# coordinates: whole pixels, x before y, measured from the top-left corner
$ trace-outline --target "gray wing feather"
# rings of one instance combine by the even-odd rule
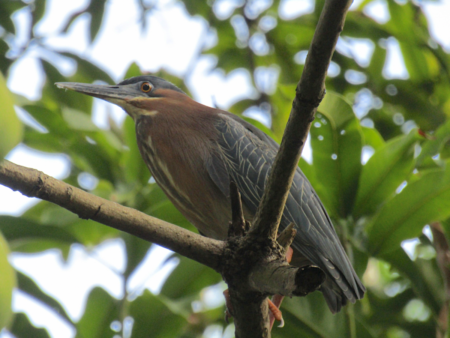
[[[280,226],[281,230],[292,222],[296,224],[297,234],[292,246],[314,264],[322,268],[327,274],[327,279],[322,288],[323,293],[332,312],[338,312],[348,299],[352,302],[363,297],[365,289],[353,269],[332,225],[331,221],[320,200],[310,183],[298,167],[294,178]],[[215,126],[220,133],[218,143],[220,150],[212,162],[222,163],[228,173],[228,184],[230,179],[236,182],[240,190],[243,202],[251,213],[255,213],[261,199],[274,159],[279,148],[278,144],[258,129],[236,116],[228,113],[223,113]],[[214,170],[208,169],[213,180],[228,197],[230,188],[225,187],[224,179],[214,174]]]
[[[210,159],[209,163],[207,163],[207,170],[209,175],[213,181],[224,195],[229,199],[230,193],[230,181],[228,171],[226,167],[224,162],[219,154],[215,153]]]

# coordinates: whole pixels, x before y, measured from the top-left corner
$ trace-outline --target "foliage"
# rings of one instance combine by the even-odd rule
[[[311,130],[312,164],[302,160],[300,165],[324,203],[359,275],[363,275],[368,291],[365,299],[332,316],[319,293],[300,299],[287,300],[283,306],[287,328],[274,330],[274,337],[432,337],[438,327],[445,329],[447,321],[439,316],[449,295],[444,294],[446,283],[439,270],[432,240],[422,234],[424,225],[440,221],[449,236],[450,198],[450,83],[450,57],[430,36],[425,14],[412,2],[385,1],[390,19],[382,24],[364,14],[364,8],[375,1],[365,0],[349,12],[340,43],[333,57],[333,64],[340,72],[327,78],[328,94],[319,109]],[[90,192],[195,231],[150,179],[150,174],[140,157],[135,140],[134,124],[128,117],[121,127],[111,123],[110,129],[101,129],[91,122],[92,98],[59,90],[52,84],[59,81],[90,82],[100,80],[112,83],[111,74],[76,54],[51,51],[77,63],[77,74],[65,76],[49,61],[39,60],[46,77],[41,99],[32,102],[17,96],[15,102],[43,128],[38,129],[25,124],[22,143],[32,148],[50,153],[65,153],[71,159],[71,170],[65,181],[83,189],[80,178],[87,173],[98,179],[98,183]],[[185,0],[184,5],[189,15],[202,17],[204,23],[218,39],[212,48],[199,50],[199,54],[214,56],[217,66],[227,74],[238,68],[247,69],[259,96],[238,101],[228,110],[239,115],[255,108],[262,115],[270,113],[271,130],[254,120],[247,118],[279,141],[289,114],[295,87],[303,68],[301,58],[309,46],[324,1],[317,0],[311,13],[286,20],[279,15],[280,2],[219,0],[204,2]],[[109,326],[117,321],[122,324],[124,336],[139,337],[200,337],[210,325],[227,326],[223,321],[223,305],[208,308],[202,300],[205,289],[221,281],[219,274],[183,257],[166,281],[159,296],[146,291],[134,298],[116,299],[99,287],[91,291],[84,314],[79,322],[74,322],[57,300],[46,294],[27,276],[17,273],[17,288],[45,304],[74,327],[78,337],[111,337],[114,333]],[[90,221],[81,220],[68,212],[45,202],[41,202],[19,217],[0,216],[0,229],[12,252],[36,253],[55,248],[66,256],[74,243],[91,248],[110,238],[121,238],[126,246],[127,266],[122,275],[125,284],[149,250],[151,244]],[[19,9],[29,8],[31,18],[27,47],[37,42],[41,48],[50,48],[33,30],[43,17],[47,1],[0,1],[0,69],[6,77],[11,65],[19,61],[25,50],[12,58],[8,56],[12,36],[18,34],[11,18]],[[15,283],[5,257],[7,250],[0,234],[0,324],[17,337],[48,337],[47,332],[32,325],[24,313],[16,313],[12,321],[8,319],[10,297]],[[4,156],[22,137],[20,127],[6,98],[8,94],[0,76],[0,157]],[[85,10],[74,14],[58,34],[66,34],[78,16],[90,14],[90,41],[95,41],[104,20],[105,0],[92,0]],[[388,78],[385,71],[389,43],[398,43],[406,66],[407,78]],[[367,62],[352,53],[351,44],[365,42],[373,51]],[[147,24],[145,13],[158,10],[157,6],[139,2],[144,30]],[[189,78],[180,79],[163,71],[157,73],[185,89]],[[400,243],[418,237],[413,254],[406,253]],[[217,8],[227,1],[232,12],[224,17]],[[140,69],[132,63],[126,77],[139,75]],[[204,305],[194,313],[191,305],[196,302]],[[276,73],[274,82],[264,80],[265,76]],[[360,160],[373,154],[365,164]]]

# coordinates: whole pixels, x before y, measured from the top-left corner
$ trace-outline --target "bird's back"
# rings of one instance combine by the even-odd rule
[[[327,273],[327,279],[321,289],[332,313],[338,312],[348,299],[352,302],[363,297],[365,289],[355,272],[341,244],[328,215],[323,205],[310,183],[298,167],[295,174],[281,222],[280,229],[284,228],[292,222],[296,225],[297,235],[292,245],[298,262],[311,263],[320,267]],[[216,127],[219,132],[218,144],[221,150],[221,158],[214,159],[216,170],[223,164],[226,168],[230,178],[236,182],[240,190],[244,204],[251,213],[255,213],[260,201],[272,166],[278,149],[279,145],[258,129],[234,115],[224,112],[217,121]],[[226,195],[226,182],[217,182]]]

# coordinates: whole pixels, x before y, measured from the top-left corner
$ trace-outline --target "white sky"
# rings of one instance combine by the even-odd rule
[[[216,104],[224,109],[240,98],[255,95],[247,72],[239,70],[226,76],[220,71],[211,71],[215,61],[209,57],[202,57],[201,62],[191,70],[191,63],[200,46],[198,41],[207,44],[214,40],[207,32],[205,22],[199,17],[189,18],[181,5],[168,1],[161,1],[156,11],[149,15],[149,28],[143,34],[137,22],[138,16],[135,1],[112,0],[108,2],[106,20],[103,24],[99,36],[93,46],[88,45],[87,16],[77,19],[66,36],[58,36],[53,33],[64,24],[68,15],[85,7],[87,1],[81,0],[66,1],[60,0],[50,0],[44,18],[37,28],[36,33],[47,37],[45,44],[57,50],[69,51],[95,62],[110,73],[115,81],[120,81],[131,62],[137,62],[143,71],[154,71],[163,68],[174,74],[183,75],[189,69],[188,83],[196,100],[208,105]],[[123,280],[113,271],[124,271],[124,244],[119,240],[112,240],[101,244],[90,252],[80,246],[73,246],[67,264],[57,251],[48,251],[38,255],[16,254],[11,255],[11,262],[18,269],[33,277],[46,292],[60,300],[72,318],[79,319],[82,313],[88,290],[99,284],[116,297],[122,296]],[[36,55],[42,55],[42,50],[35,45],[12,68],[8,83],[10,90],[38,101],[43,81],[43,75],[36,62]],[[57,178],[63,178],[68,175],[69,165],[67,156],[44,154],[21,145],[8,154],[8,159],[19,164],[35,168]],[[59,318],[36,302],[19,292],[14,292],[14,310],[26,312],[36,326],[45,326],[53,337],[64,338],[74,337],[74,331]],[[160,248],[150,252],[140,270],[130,281],[128,290],[141,290],[144,285],[156,293],[165,276],[176,265],[175,261],[159,270],[160,265],[170,253]],[[450,14],[450,0],[423,2],[423,8],[429,19],[431,31],[437,41],[450,51],[450,34],[448,28],[448,18]],[[0,185],[0,214],[18,215],[37,202]],[[408,76],[398,50],[398,45],[394,39],[388,43],[389,59],[385,71],[389,76],[403,78]],[[94,121],[98,126],[105,127],[107,114],[111,114],[119,123],[125,116],[121,109],[96,99]],[[374,47],[356,39],[339,42],[338,49],[342,53],[349,48],[358,55],[361,65],[370,58]],[[311,10],[310,1],[285,1],[280,14],[284,19],[295,13],[304,13]],[[366,8],[365,12],[380,21],[386,20],[387,9],[385,1],[377,1]],[[14,42],[19,45],[24,42],[25,27],[28,23],[28,14],[26,10],[16,13],[14,18],[18,28],[18,39]],[[62,60],[56,65],[66,75],[76,71],[74,64]],[[217,333],[212,327],[206,336],[212,337]],[[227,16],[227,8],[219,9],[223,16]],[[22,85],[26,77],[28,86]],[[303,155],[310,159],[310,152]],[[46,53],[47,58],[55,57]]]

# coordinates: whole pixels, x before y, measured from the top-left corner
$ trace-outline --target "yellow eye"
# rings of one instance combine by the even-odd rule
[[[149,82],[145,82],[141,84],[141,91],[146,93],[151,91],[153,87],[152,86]]]

